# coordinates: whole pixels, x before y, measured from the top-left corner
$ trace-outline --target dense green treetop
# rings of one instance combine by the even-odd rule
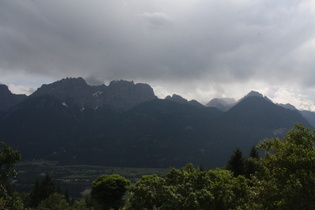
[[[204,171],[195,169],[192,164],[188,164],[180,170],[172,168],[165,176],[161,177],[154,175],[143,176],[135,185],[131,190],[131,195],[130,199],[131,209],[214,209],[231,209],[239,207],[241,208],[247,200],[248,190],[247,180],[242,176],[234,177],[232,172],[220,169]]]
[[[311,131],[301,125],[297,124],[282,139],[276,138],[268,139],[263,141],[255,148],[253,148],[248,158],[244,159],[240,150],[236,149],[231,157],[229,170],[220,169],[203,171],[203,170],[195,169],[192,164],[188,164],[180,170],[172,168],[165,176],[160,177],[156,175],[143,176],[135,185],[131,190],[131,195],[130,199],[131,209],[139,209],[143,208],[150,209],[262,209],[314,209],[315,203],[315,150],[314,146],[315,142],[314,131]],[[265,155],[260,157],[256,149],[265,150]],[[242,166],[243,173],[235,174],[240,167],[238,166]]]
[[[16,171],[13,169],[16,162],[20,160],[21,158],[21,154],[18,150],[14,150],[3,142],[0,142],[0,207],[11,208],[17,208],[22,206],[20,199],[16,198],[15,199],[15,195],[16,194],[11,191],[11,186],[10,179],[14,176],[16,175]]]
[[[93,200],[95,200],[102,210],[103,209],[109,209],[111,208],[118,209],[124,206],[125,201],[124,203],[123,197],[129,187],[130,183],[130,181],[121,176],[117,174],[112,174],[114,175],[103,175],[99,177],[94,181],[93,180],[91,196]]]
[[[21,159],[21,154],[19,151],[11,149],[13,148],[9,146],[7,146],[4,142],[0,142],[0,180],[1,188],[7,188],[8,182],[10,177],[11,177],[17,174],[16,173],[14,169],[13,171],[14,164]]]
[[[255,195],[254,202],[265,209],[314,209],[315,203],[315,149],[314,145],[315,141],[315,132],[308,129],[297,123],[294,128],[289,131],[282,139],[276,138],[262,141],[258,146],[259,149],[265,150],[265,155],[259,162],[262,170],[256,174],[252,191]]]

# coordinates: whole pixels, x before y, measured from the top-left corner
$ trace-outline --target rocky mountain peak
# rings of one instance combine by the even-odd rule
[[[87,87],[88,85],[83,78],[79,77],[80,78],[68,78],[62,79],[58,81],[54,82],[50,84],[44,84],[33,93],[32,96],[37,96],[45,94],[54,95],[61,94],[61,92],[65,92],[65,91],[69,92],[70,90],[72,91],[76,91],[81,90]]]
[[[45,84],[43,85],[34,92],[31,96],[32,97],[36,97],[46,95],[52,96],[67,104],[78,105],[82,107],[88,107],[93,106],[91,102],[91,96],[93,91],[91,87],[87,84],[83,78],[79,77],[80,78],[65,78],[50,84]]]
[[[109,87],[120,86],[132,86],[134,85],[134,81],[119,80],[114,80],[110,82]]]
[[[118,80],[120,81],[112,81],[109,85],[104,98],[104,102],[110,107],[116,110],[123,111],[127,110],[133,107],[138,104],[155,99],[157,98],[154,93],[152,87],[147,84],[139,83],[136,84],[132,81]]]
[[[260,97],[264,97],[262,94],[256,91],[253,90],[249,92],[245,97],[250,97],[255,96]]]
[[[118,80],[116,81],[111,81],[108,87],[111,93],[117,95],[115,96],[128,97],[127,95],[129,95],[131,97],[135,97],[144,96],[145,98],[147,97],[151,98],[153,94],[154,95],[153,89],[149,85],[140,83],[135,84],[133,81]]]
[[[140,103],[151,100],[155,99],[157,97],[154,94],[153,90],[149,85],[145,84],[136,84],[132,81],[126,81],[122,80],[114,81],[110,82],[109,86],[103,85],[96,86],[92,86],[86,83],[85,79],[78,77],[80,78],[67,78],[47,85],[43,85],[32,94],[31,97],[35,97],[45,95],[50,95],[71,106],[78,106],[82,108],[86,108],[97,109],[103,107],[108,107],[114,110],[121,111],[125,111]]]
[[[268,101],[271,102],[272,102],[269,98],[260,93],[256,91],[253,91],[253,90],[249,92],[246,96],[239,100],[239,102],[249,97],[259,97],[263,98]]]

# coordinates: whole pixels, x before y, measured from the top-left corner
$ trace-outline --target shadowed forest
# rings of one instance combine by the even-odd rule
[[[197,167],[190,163],[180,169],[171,168],[161,174],[152,173],[131,180],[113,171],[99,176],[91,183],[91,191],[86,192],[80,199],[70,196],[67,190],[63,191],[57,181],[49,174],[45,174],[34,183],[30,192],[22,193],[14,191],[14,182],[12,182],[16,176],[15,166],[21,158],[20,152],[1,142],[1,151],[0,155],[1,165],[1,174],[0,205],[2,209],[36,209],[40,210],[49,209],[130,209],[313,209],[315,205],[315,150],[314,146],[315,140],[314,132],[297,123],[282,139],[274,138],[261,141],[257,146],[253,147],[249,155],[245,157],[240,149],[236,148],[225,166],[217,169],[206,169],[201,165]]]

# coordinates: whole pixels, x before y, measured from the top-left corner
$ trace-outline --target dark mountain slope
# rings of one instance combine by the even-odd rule
[[[76,161],[84,161],[84,163],[95,164],[146,167],[159,167],[180,166],[189,162],[202,162],[207,163],[209,158],[204,149],[205,145],[204,141],[209,138],[204,132],[205,126],[220,116],[222,112],[216,109],[207,109],[209,108],[200,109],[194,106],[175,103],[167,100],[155,100],[143,103],[128,111],[115,116],[109,121],[105,121],[99,122],[93,126],[94,132],[94,136],[89,138],[90,146],[83,149],[77,157]],[[81,156],[85,159],[79,160]]]
[[[309,123],[305,120],[299,112],[294,110],[290,110],[277,105],[266,99],[262,97],[252,96],[253,97],[248,97],[244,99],[228,111],[225,116],[227,121],[231,122],[246,126],[249,125],[254,125],[257,127],[264,129],[277,129],[283,127],[292,127],[294,123],[301,123],[308,127],[311,127]]]
[[[138,167],[167,167],[172,166],[181,167],[189,162],[197,165],[202,164],[206,167],[220,167],[225,164],[235,147],[240,147],[246,155],[251,147],[263,139],[269,137],[280,136],[295,123],[299,122],[306,126],[311,127],[299,112],[283,108],[260,96],[252,96],[244,98],[236,105],[227,112],[223,112],[216,108],[203,107],[179,103],[173,101],[156,99],[139,102],[139,98],[147,98],[140,95],[143,87],[137,92],[133,83],[118,82],[109,86],[104,86],[104,91],[110,87],[116,91],[108,91],[112,94],[95,92],[98,86],[89,86],[83,80],[58,81],[67,84],[62,88],[51,86],[41,94],[33,96],[12,108],[0,117],[0,139],[20,150],[24,159],[39,159],[56,160],[63,164],[85,164]],[[127,111],[112,108],[109,102],[101,106],[89,106],[86,98],[103,100],[117,97],[115,104],[125,96],[130,99],[138,98],[137,105],[126,100],[121,107],[129,107]],[[108,97],[101,99],[103,93]],[[124,106],[127,104],[134,104],[133,106]],[[50,89],[53,93],[47,94]],[[63,92],[63,88],[69,91]],[[128,90],[127,86],[133,90]]]
[[[303,110],[304,111],[300,111],[300,112],[305,119],[315,128],[315,112],[314,112]]]
[[[27,158],[31,157],[36,158],[51,156],[56,152],[57,145],[61,147],[66,147],[72,134],[76,133],[80,130],[77,129],[79,122],[78,118],[74,114],[68,107],[64,105],[58,100],[49,96],[43,96],[35,98],[30,98],[19,104],[15,107],[10,109],[1,119],[1,139],[3,139],[11,145],[23,151],[23,156]]]
[[[0,84],[0,115],[6,111],[13,106],[21,102],[27,98],[27,96],[22,94],[18,94],[18,95],[11,93],[11,92],[6,85]]]
[[[214,126],[218,117],[223,113],[217,109],[200,108],[190,105],[180,104],[166,100],[155,100],[153,101],[144,103],[125,113],[117,120],[116,128],[121,128],[118,139],[123,139],[126,144],[125,150],[123,151],[124,157],[132,165],[140,163],[142,167],[153,165],[161,167],[167,167],[171,165],[179,166],[189,162],[195,162],[206,163],[209,158],[209,154],[206,154],[207,147],[206,145],[209,139],[208,135],[205,131],[209,127]],[[130,157],[135,157],[132,163]]]
[[[96,110],[87,108],[81,110],[76,106],[72,107],[51,96],[43,95],[45,96],[31,97],[11,109],[2,116],[0,123],[1,130],[0,135],[0,139],[22,151],[24,159],[38,159],[57,160],[64,164],[78,164],[82,163],[97,164],[102,164],[102,162],[97,162],[98,157],[97,153],[93,154],[93,148],[98,148],[97,150],[101,151],[99,147],[98,137],[104,137],[103,132],[111,131],[111,126],[113,122],[117,117],[118,113],[110,109],[104,107]]]
[[[301,115],[298,111],[290,110],[277,105],[263,97],[257,96],[253,96],[245,98],[223,115],[220,124],[222,125],[219,129],[225,128],[223,129],[229,132],[221,131],[222,135],[221,137],[225,139],[230,139],[231,145],[240,146],[246,151],[249,151],[250,148],[258,143],[262,139],[274,137],[280,137],[297,123],[300,123],[307,127],[311,128],[311,126]]]

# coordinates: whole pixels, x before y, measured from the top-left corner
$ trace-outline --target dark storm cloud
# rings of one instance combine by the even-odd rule
[[[273,84],[293,84],[314,87],[314,82],[315,20],[315,7],[312,1],[281,0],[277,1],[251,0],[235,0],[209,1],[205,0],[173,1],[142,0],[134,1],[108,1],[94,0],[90,1],[76,0],[63,1],[59,0],[49,1],[31,0],[0,0],[0,74],[18,73],[23,74],[46,75],[56,78],[71,76],[83,76],[94,82],[116,79],[123,79],[170,84],[176,83],[184,88],[190,88],[197,84],[213,84],[212,88],[221,90],[224,85],[238,83],[242,84],[253,80]]]

